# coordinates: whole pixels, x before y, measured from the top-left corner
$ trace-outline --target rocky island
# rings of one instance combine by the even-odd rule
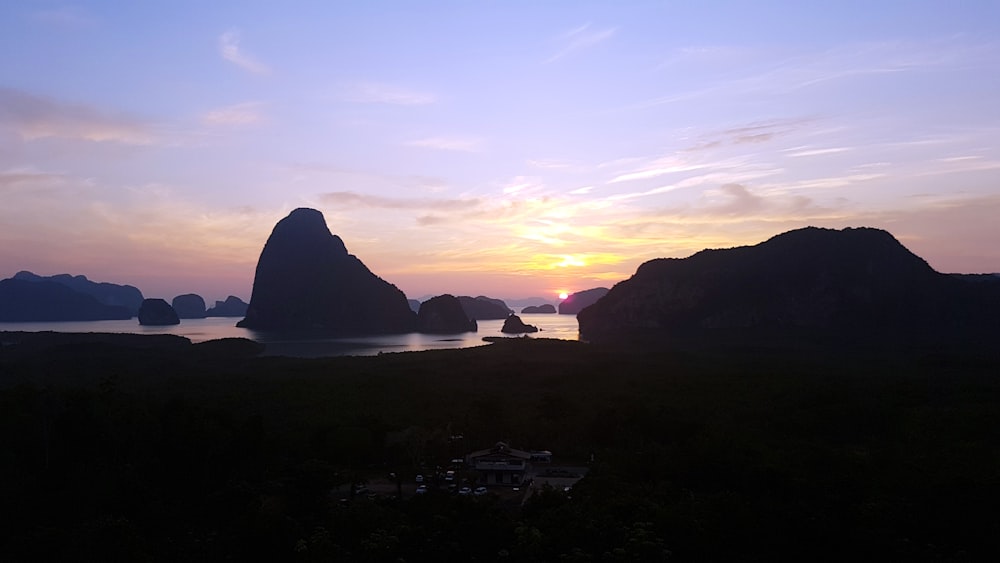
[[[136,315],[143,300],[143,295],[139,289],[130,285],[122,285],[105,282],[95,282],[82,275],[60,274],[49,276],[40,276],[28,271],[21,271],[14,275],[12,279],[30,282],[53,282],[66,287],[75,292],[86,294],[92,297],[102,304],[113,307],[125,307],[132,316]]]
[[[539,329],[536,326],[524,323],[520,317],[514,314],[510,314],[506,319],[501,329],[502,333],[516,334],[533,333],[538,332]]]
[[[172,306],[163,299],[155,298],[147,298],[142,303],[138,312],[138,318],[139,324],[147,326],[164,326],[180,324],[180,319],[177,313]]]
[[[176,296],[172,301],[171,305],[180,319],[197,319],[206,317],[206,305],[204,300],[200,295],[194,294],[185,294]]]
[[[417,328],[419,332],[435,334],[452,334],[477,331],[477,324],[475,320],[468,317],[457,298],[449,293],[429,299],[421,304],[417,317]]]
[[[128,319],[133,316],[130,310],[123,306],[107,305],[91,295],[74,290],[60,283],[49,281],[27,281],[23,279],[0,279],[0,322],[36,322],[118,320]]]
[[[206,317],[245,317],[248,304],[237,297],[230,295],[223,301],[216,301],[214,306],[210,308],[206,311]]]
[[[330,232],[322,213],[316,209],[298,208],[276,224],[263,249],[256,270],[251,298],[245,318],[236,325],[245,328],[275,331],[315,330],[337,334],[379,334],[412,332],[416,327],[416,316],[410,308],[405,296],[398,288],[372,273],[358,258],[348,252],[342,240]]]
[[[555,314],[557,311],[553,305],[549,304],[543,304],[536,306],[530,306],[524,307],[521,311],[522,314]]]
[[[459,296],[458,299],[467,316],[471,319],[480,320],[499,320],[504,319],[513,312],[506,304],[503,300],[481,296],[474,297],[468,296]]]

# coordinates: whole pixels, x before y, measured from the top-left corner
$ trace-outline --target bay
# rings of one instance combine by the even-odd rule
[[[165,326],[142,326],[136,319],[76,322],[0,323],[0,331],[91,333],[172,334],[188,338],[194,343],[224,338],[246,338],[265,344],[264,355],[274,355],[300,357],[320,357],[344,355],[375,355],[381,353],[446,349],[487,345],[482,338],[490,336],[498,337],[509,336],[500,332],[503,320],[478,320],[478,331],[447,335],[416,333],[335,338],[306,334],[270,333],[235,327],[240,318],[212,317],[203,319],[183,319],[179,325]],[[530,336],[535,338],[578,339],[578,325],[575,315],[541,314],[521,314],[521,319],[526,323],[538,326],[540,331]]]

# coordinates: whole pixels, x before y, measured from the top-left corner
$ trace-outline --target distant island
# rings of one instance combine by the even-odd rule
[[[477,320],[499,320],[504,319],[513,312],[506,304],[503,300],[482,296],[473,297],[467,296],[458,296],[458,299],[463,309],[468,317]]]
[[[417,317],[417,330],[422,333],[443,334],[453,334],[467,332],[476,332],[478,327],[476,320],[468,315],[458,298],[449,294],[443,294],[423,302],[419,309]]]
[[[121,320],[132,318],[133,314],[128,308],[118,305],[109,305],[101,302],[93,296],[70,288],[60,283],[49,281],[26,281],[22,279],[0,279],[0,322],[35,322]]]
[[[542,304],[544,305],[532,306],[528,306],[524,307],[521,311],[522,314],[555,314],[557,311],[555,307],[551,304]]]
[[[137,317],[145,298],[140,290],[134,286],[103,282],[93,282],[83,275],[61,274],[50,276],[41,276],[28,271],[20,271],[8,280],[0,280],[0,322],[55,322],[78,321],[121,320]],[[244,317],[248,304],[231,294],[225,301],[216,301],[213,307],[207,309],[204,299],[199,295],[191,293],[177,296],[168,304],[181,319],[199,319],[209,317]]]
[[[12,279],[34,282],[53,282],[64,286],[74,291],[92,296],[102,304],[114,307],[124,307],[134,316],[138,311],[144,297],[139,289],[130,285],[122,285],[105,282],[95,282],[82,275],[61,274],[50,276],[40,276],[28,271],[21,271],[14,275]]]
[[[136,315],[143,299],[141,292],[135,287],[92,281],[81,275],[60,274],[53,276],[40,276],[28,271],[20,271],[11,278],[0,281],[0,322],[38,322],[116,320],[129,319]]]
[[[235,296],[230,295],[223,301],[216,301],[214,306],[206,310],[206,317],[245,317],[248,306],[247,303]]]
[[[600,287],[572,293],[560,303],[558,309],[559,314],[571,315],[575,315],[585,308],[595,303],[609,292],[608,288]]]
[[[171,304],[180,319],[197,319],[206,317],[206,305],[204,300],[200,295],[194,294],[185,294],[174,297]]]
[[[147,298],[143,302],[139,309],[138,316],[139,324],[146,326],[167,326],[180,324],[180,317],[174,307],[163,299],[155,298]]]

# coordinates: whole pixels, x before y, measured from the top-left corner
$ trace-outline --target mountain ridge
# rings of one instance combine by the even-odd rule
[[[971,329],[996,325],[977,305],[977,300],[964,282],[952,276],[934,271],[926,261],[911,252],[885,230],[864,227],[839,230],[808,227],[783,233],[752,246],[702,250],[686,258],[658,258],[641,264],[632,277],[615,285],[607,295],[578,314],[581,333],[590,339],[632,331],[682,331],[696,329],[782,329],[808,328],[851,331]]]

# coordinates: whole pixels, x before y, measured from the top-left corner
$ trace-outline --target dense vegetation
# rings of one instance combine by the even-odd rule
[[[250,357],[238,342],[219,342],[190,346],[167,340],[67,343],[54,348],[7,345],[0,350],[0,492],[4,561],[217,561],[221,560],[494,561],[828,560],[865,559],[958,561],[985,559],[1000,551],[1000,399],[1000,357],[985,346],[759,341],[728,338],[627,348],[521,338],[472,349],[313,360]],[[351,482],[393,471],[412,476],[418,467],[489,445],[501,438],[518,447],[551,449],[559,459],[592,463],[589,474],[570,491],[544,490],[522,506],[494,496],[479,498],[432,495],[338,501]]]

